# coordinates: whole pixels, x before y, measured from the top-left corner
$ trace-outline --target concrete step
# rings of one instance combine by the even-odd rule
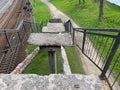
[[[47,26],[43,27],[42,32],[57,33],[64,32],[65,32],[65,29],[63,23],[48,23]]]
[[[1,83],[0,81],[1,90],[5,89],[6,90],[102,90],[103,82],[99,79],[97,75],[87,75],[73,74],[69,75],[57,74],[52,74],[48,76],[40,76],[33,74],[25,74],[27,75],[23,74],[2,74],[0,75],[0,79]]]
[[[51,33],[31,33],[30,38],[29,36],[28,43],[31,44],[41,46],[62,46],[60,45],[65,46],[71,46],[73,44],[71,35],[68,33],[55,34]]]

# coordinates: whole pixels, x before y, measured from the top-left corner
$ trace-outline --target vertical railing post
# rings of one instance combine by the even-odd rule
[[[34,32],[32,25],[31,24],[33,23],[30,23],[31,31],[31,33],[35,33]]]
[[[12,48],[9,40],[7,34],[5,30],[4,33],[4,34],[6,38],[8,44],[11,49],[12,52]]]
[[[69,29],[71,36],[72,34],[71,23],[69,20]]]
[[[73,27],[73,33],[72,37],[73,41],[73,46],[75,43],[75,29]]]
[[[43,24],[42,19],[39,24],[40,24],[40,31],[37,32],[42,32],[42,30]]]
[[[100,76],[101,79],[104,79],[104,77],[113,59],[116,53],[120,43],[120,32],[119,32],[117,37],[112,48],[110,53],[108,57],[105,65]]]
[[[83,38],[82,47],[82,52],[84,52],[85,43],[86,37],[86,30],[84,30]]]
[[[23,22],[23,26],[25,33],[27,33],[24,23]]]
[[[34,23],[36,24],[36,33],[38,33],[38,29],[39,29],[38,23]]]
[[[17,32],[20,43],[22,43],[22,40],[20,36],[19,31]]]

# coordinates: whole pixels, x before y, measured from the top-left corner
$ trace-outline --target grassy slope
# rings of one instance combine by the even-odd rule
[[[38,24],[39,23],[41,19],[44,23],[45,26],[47,23],[47,22],[51,16],[50,15],[49,9],[46,5],[41,2],[39,1],[41,0],[35,0],[36,1],[36,5],[35,6],[34,0],[31,0],[30,1],[32,5],[33,11],[34,17],[35,15],[35,20]]]
[[[119,9],[120,7],[115,5],[110,4],[106,2],[105,1],[104,12],[104,20],[100,22],[98,22],[98,16],[99,8],[99,4],[91,1],[94,1],[92,0],[86,0],[84,9],[81,5],[78,5],[78,0],[50,0],[54,5],[69,16],[79,25],[82,27],[95,28],[120,28],[120,11]]]

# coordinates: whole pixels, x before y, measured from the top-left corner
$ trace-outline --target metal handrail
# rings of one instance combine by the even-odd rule
[[[106,31],[111,32],[120,32],[120,28],[74,28],[77,30],[85,30],[92,31],[90,30],[95,31],[103,31],[108,32]]]
[[[120,52],[118,52],[117,52],[120,45],[120,28],[74,28],[72,25],[71,21],[69,19],[65,24],[66,29],[68,29],[67,32],[68,30],[73,37],[73,40],[74,44],[78,46],[85,56],[98,68],[101,72],[100,78],[102,79],[106,79],[106,82],[107,80],[109,87],[110,85],[111,90],[116,90],[114,89],[113,89],[115,85],[116,84],[118,79],[120,80],[120,71],[119,69],[118,73],[116,77],[113,77],[113,74],[112,73],[114,68],[117,67],[116,64],[119,63],[120,57],[120,56],[119,57],[120,54]],[[82,46],[79,46],[79,43],[74,41],[75,39],[79,39],[78,38],[78,37],[76,38],[75,35],[76,32],[82,34],[81,37],[82,35]],[[116,59],[117,59],[115,63],[114,60],[114,58],[117,53],[119,54],[118,56],[119,56],[118,58],[117,56]],[[113,65],[111,71],[110,68],[110,67],[113,62],[115,64]],[[113,80],[113,82],[111,82],[110,77],[114,78]],[[102,65],[103,66],[100,66],[99,62],[103,62]],[[103,52],[104,54],[106,50],[106,56],[103,56]],[[101,48],[102,42],[104,42],[103,44],[103,48]],[[96,58],[99,58],[98,62],[96,62]],[[94,56],[95,52],[97,52],[96,56]],[[73,31],[72,32],[74,33],[71,33],[71,27]],[[109,46],[109,47],[106,46],[110,45]],[[120,85],[119,83],[118,87]],[[110,69],[110,72],[107,71],[109,71]],[[110,33],[107,33],[108,32]],[[106,49],[107,48],[109,49]],[[119,82],[120,84],[120,81]]]

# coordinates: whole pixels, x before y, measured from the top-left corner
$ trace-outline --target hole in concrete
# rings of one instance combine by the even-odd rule
[[[80,85],[79,84],[75,84],[74,87],[75,88],[80,88]]]

